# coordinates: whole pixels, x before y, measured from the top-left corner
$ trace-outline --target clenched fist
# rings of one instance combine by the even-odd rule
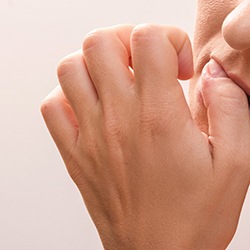
[[[181,87],[177,79],[189,79],[193,74],[193,60],[190,42],[186,34],[177,28],[157,25],[123,25],[104,29],[98,29],[86,35],[81,50],[68,56],[61,61],[58,70],[60,85],[44,100],[41,110],[49,130],[60,152],[70,174],[80,191],[90,214],[97,228],[105,249],[120,250],[210,249],[225,249],[235,233],[242,205],[249,185],[250,169],[250,125],[247,99],[243,91],[228,77],[220,66],[213,59],[205,66],[200,81],[200,97],[207,110],[209,129],[207,133],[200,130],[193,120]]]

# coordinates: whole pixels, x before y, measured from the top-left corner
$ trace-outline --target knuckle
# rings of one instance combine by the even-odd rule
[[[132,42],[137,43],[143,42],[143,43],[148,41],[149,42],[153,39],[159,30],[159,26],[152,24],[139,24],[141,25],[134,26],[136,27],[132,30],[131,37]]]
[[[55,111],[59,110],[62,102],[62,99],[61,94],[62,94],[61,90],[59,86],[58,86],[49,94],[48,94],[42,102],[40,106],[40,110],[43,116],[46,117],[51,117],[50,114],[52,114],[53,115]]]
[[[95,29],[86,35],[83,41],[82,47],[83,49],[84,54],[85,54],[89,51],[92,51],[96,49],[97,48],[99,48],[106,44],[107,40],[107,29]]]
[[[50,95],[46,97],[42,102],[40,106],[40,110],[42,114],[44,117],[45,119],[51,112],[51,111],[55,110],[58,105],[58,102],[56,98],[52,96],[51,97]]]
[[[75,71],[76,65],[76,58],[72,53],[71,55],[64,57],[59,63],[57,67],[57,72],[58,78],[61,83],[64,83],[67,78],[68,80],[68,76],[73,74],[72,73]]]

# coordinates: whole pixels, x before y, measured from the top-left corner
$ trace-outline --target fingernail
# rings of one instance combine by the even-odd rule
[[[203,70],[203,75],[206,79],[217,78],[223,77],[227,77],[227,75],[223,68],[214,60],[212,58],[205,66]]]

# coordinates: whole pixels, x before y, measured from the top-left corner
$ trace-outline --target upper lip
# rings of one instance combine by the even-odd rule
[[[215,60],[216,62],[220,64],[225,71],[229,78],[233,80],[240,88],[242,88],[247,95],[250,96],[250,81],[248,85],[247,83],[248,82],[244,80],[243,77],[240,77],[239,74],[236,73],[231,70],[233,69],[229,69],[226,64],[227,63],[223,63],[223,61],[215,57],[211,57],[211,59]]]

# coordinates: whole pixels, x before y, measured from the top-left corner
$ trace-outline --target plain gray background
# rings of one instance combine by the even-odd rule
[[[63,0],[59,1],[47,0],[0,0],[0,127],[0,148],[0,249],[7,250],[76,250],[84,249],[95,250],[102,249],[96,230],[84,206],[80,195],[74,184],[69,177],[55,146],[46,129],[39,111],[40,101],[57,85],[56,72],[56,67],[60,58],[80,48],[84,34],[95,28],[122,23],[159,23],[179,26],[188,32],[192,38],[196,2],[192,0],[156,0],[152,1],[136,0],[119,1],[115,0]],[[250,230],[250,203],[246,201],[240,224],[236,236],[229,249],[250,249],[250,240],[248,236]],[[183,83],[186,89],[188,83]]]

